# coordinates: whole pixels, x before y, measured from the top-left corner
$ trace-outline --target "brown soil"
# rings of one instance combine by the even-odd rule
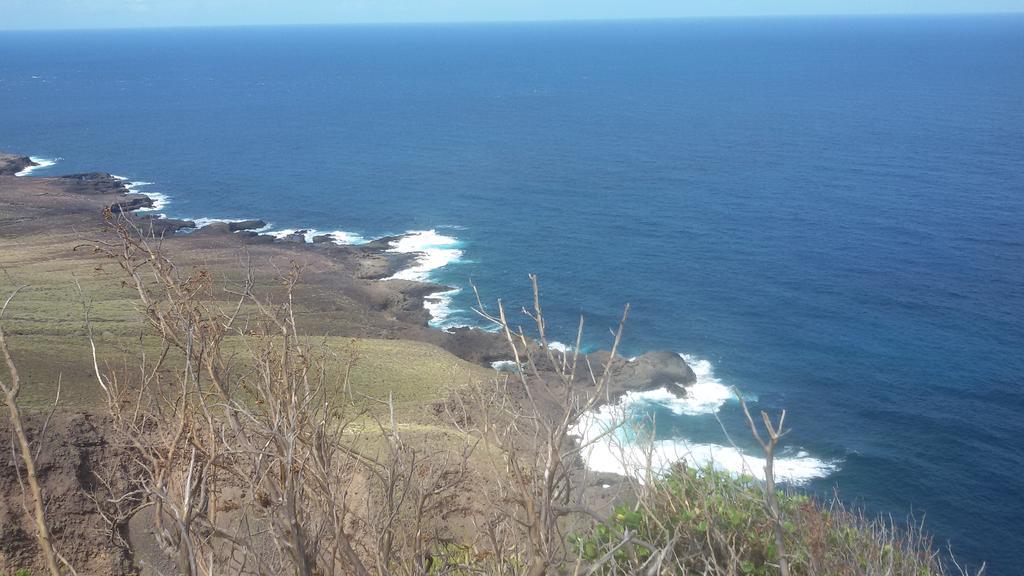
[[[97,504],[110,498],[103,482],[109,483],[114,493],[122,493],[129,485],[130,460],[125,451],[109,439],[110,424],[105,417],[86,412],[57,411],[43,430],[47,413],[26,414],[26,428],[39,455],[36,464],[39,478],[46,500],[47,520],[57,549],[80,574],[127,574],[132,570],[130,555],[126,549],[117,545],[114,536],[98,511]],[[45,574],[45,566],[41,563],[34,527],[24,507],[31,509],[32,502],[19,482],[20,467],[15,466],[9,444],[0,460],[0,573],[11,574],[25,568],[33,574]],[[12,431],[5,416],[0,421],[0,438],[9,439]]]

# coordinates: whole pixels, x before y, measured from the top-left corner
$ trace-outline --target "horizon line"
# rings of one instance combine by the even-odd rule
[[[678,21],[725,20],[835,19],[886,18],[939,18],[1011,16],[1024,17],[1024,7],[1018,11],[959,11],[937,12],[881,12],[851,13],[777,13],[721,15],[603,17],[553,18],[490,20],[367,20],[324,22],[260,23],[168,24],[81,27],[48,27],[0,28],[0,33],[11,32],[64,32],[195,29],[254,28],[373,26],[416,26],[530,24],[619,23]]]

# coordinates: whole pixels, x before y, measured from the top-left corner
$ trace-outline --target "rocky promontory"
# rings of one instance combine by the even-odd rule
[[[686,388],[695,383],[697,379],[693,370],[679,354],[669,351],[653,351],[631,359],[618,357],[611,364],[611,375],[608,394],[613,401],[627,392],[642,392],[660,389],[665,389],[680,398],[687,396]],[[607,365],[611,354],[606,351],[597,351],[588,356],[592,367],[598,375],[603,374],[603,367]]]
[[[37,166],[38,164],[32,161],[28,156],[24,156],[0,153],[0,175],[14,175],[29,167]]]

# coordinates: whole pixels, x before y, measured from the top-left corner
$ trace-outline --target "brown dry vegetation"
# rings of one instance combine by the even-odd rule
[[[680,467],[664,478],[647,477],[647,482],[591,477],[581,464],[581,447],[569,433],[578,417],[616,392],[614,381],[623,360],[612,351],[592,358],[550,351],[536,282],[525,331],[501,306],[478,308],[499,332],[447,334],[427,329],[420,297],[432,288],[405,282],[370,282],[398,264],[377,248],[290,245],[251,235],[202,233],[164,237],[145,221],[101,210],[125,198],[108,180],[22,179],[0,176],[0,291],[17,294],[0,323],[10,360],[0,382],[22,381],[22,396],[7,395],[11,416],[0,428],[0,436],[22,440],[0,464],[0,574],[23,568],[54,574],[475,574],[948,574],[921,534],[868,521],[844,510],[773,489],[770,464],[783,421],[762,415],[749,421],[768,453],[768,483]],[[521,370],[498,375],[481,363],[512,356]],[[49,534],[57,559],[47,554]]]
[[[61,386],[61,407],[40,452],[40,475],[46,487],[48,509],[61,516],[54,534],[59,546],[81,566],[107,565],[109,558],[125,559],[110,537],[97,541],[95,506],[86,496],[96,482],[92,472],[106,470],[111,482],[123,484],[125,467],[117,463],[125,442],[112,436],[109,426],[95,427],[91,422],[109,419],[98,411],[70,414],[68,410],[103,408],[104,398],[96,383],[83,303],[88,301],[90,326],[103,370],[117,370],[136,363],[140,355],[160,353],[160,336],[148,331],[136,294],[115,262],[92,248],[114,237],[100,212],[123,198],[120,190],[84,194],[73,179],[0,177],[0,288],[6,294],[22,286],[2,322],[24,383],[19,403],[28,410],[29,429],[35,433]],[[333,356],[359,358],[350,365],[332,362],[325,380],[334,384],[347,377],[348,391],[366,418],[382,413],[380,403],[367,401],[368,395],[391,395],[395,412],[412,443],[428,446],[453,444],[462,434],[440,424],[430,404],[457,388],[492,377],[493,371],[462,359],[443,348],[477,351],[488,347],[466,345],[467,335],[451,338],[427,328],[419,298],[424,289],[411,283],[366,281],[360,276],[379,276],[394,264],[378,251],[276,244],[242,235],[198,234],[164,238],[160,249],[172,252],[183,271],[217,270],[216,286],[203,295],[211,306],[234,305],[223,289],[238,284],[250,270],[268,298],[283,292],[279,282],[283,270],[302,269],[301,280],[292,288],[298,304],[292,309],[296,322]],[[16,528],[15,518],[21,517],[21,494],[12,466],[0,473],[0,488],[7,497],[2,508],[6,537],[0,547],[0,572],[38,565],[30,528]],[[78,450],[66,430],[92,429],[89,444],[104,450]],[[225,350],[242,353],[246,345],[237,334],[224,339]],[[355,422],[353,428],[371,428],[369,421]],[[372,450],[380,440],[365,434]],[[83,573],[103,573],[107,571],[86,569]],[[49,503],[59,496],[61,506]]]

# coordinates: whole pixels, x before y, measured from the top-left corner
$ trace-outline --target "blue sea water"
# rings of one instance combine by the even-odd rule
[[[452,297],[448,324],[471,323],[469,280],[487,297],[525,302],[530,272],[539,274],[552,330],[570,342],[578,313],[586,312],[590,347],[606,344],[624,302],[634,307],[624,340],[627,354],[666,348],[704,359],[720,384],[740,387],[760,409],[789,410],[788,455],[804,452],[834,469],[806,486],[826,494],[834,487],[873,513],[926,516],[926,526],[972,565],[987,559],[992,575],[1024,571],[1024,17],[989,17],[714,20],[555,24],[316,27],[0,33],[0,149],[60,160],[37,175],[102,170],[154,183],[146,188],[169,196],[168,216],[270,219],[277,228],[340,230],[368,237],[419,229],[451,238],[462,257],[430,275],[463,290]],[[656,404],[660,438],[723,444],[714,414],[679,414]],[[736,403],[726,402],[716,414],[744,449],[750,450]]]

